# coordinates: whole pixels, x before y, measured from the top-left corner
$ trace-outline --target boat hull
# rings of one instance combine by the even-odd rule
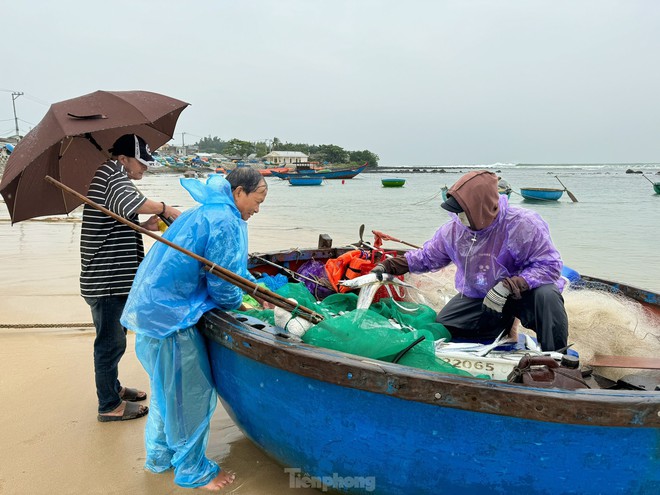
[[[383,187],[403,187],[405,184],[406,180],[401,178],[383,178],[385,179],[381,179],[381,182]]]
[[[556,201],[560,199],[563,194],[563,190],[559,189],[543,188],[521,188],[521,194],[523,198],[528,200],[545,201]]]
[[[350,179],[356,176],[366,168],[366,165],[365,165],[356,169],[350,169],[338,170],[327,172],[320,172],[316,170],[305,170],[287,173],[271,172],[271,176],[283,179],[287,179],[301,177],[307,177],[311,176],[323,179]]]
[[[660,194],[660,182],[658,183],[654,183],[653,186],[654,190],[656,194]]]
[[[288,173],[291,169],[287,167],[281,167],[279,168],[270,168],[258,169],[261,175],[267,177],[271,176],[272,172],[281,173]]]
[[[320,186],[323,179],[319,178],[311,177],[305,177],[295,178],[293,177],[288,179],[291,186]]]
[[[209,340],[209,352],[217,390],[224,407],[245,435],[283,466],[295,488],[296,474],[310,476],[343,493],[417,494],[446,493],[458,494],[523,492],[538,494],[656,493],[660,484],[660,395],[656,392],[550,390],[425,371],[318,348],[278,335],[282,330],[246,316],[235,316],[215,311],[202,318],[202,330]]]

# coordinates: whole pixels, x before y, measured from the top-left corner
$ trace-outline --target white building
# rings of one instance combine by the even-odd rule
[[[301,152],[293,151],[272,151],[263,157],[263,159],[272,163],[279,164],[283,164],[306,163],[308,160],[308,155]]]

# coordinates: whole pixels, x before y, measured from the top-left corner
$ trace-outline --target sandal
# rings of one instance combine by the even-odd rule
[[[123,400],[129,402],[136,402],[146,400],[147,396],[146,392],[140,391],[133,388],[123,387],[123,391],[120,391],[119,397]]]
[[[124,410],[122,416],[116,416],[105,414],[99,414],[97,417],[98,421],[101,422],[122,421],[136,419],[144,416],[149,413],[149,408],[146,406],[139,405],[132,402],[126,402]]]

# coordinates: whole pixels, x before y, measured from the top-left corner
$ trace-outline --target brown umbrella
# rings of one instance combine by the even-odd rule
[[[96,170],[109,156],[108,150],[117,139],[124,134],[132,133],[142,136],[153,150],[164,144],[172,138],[178,117],[189,104],[157,93],[142,91],[98,91],[89,94],[53,104],[44,117],[17,145],[8,160],[0,184],[0,191],[6,202],[13,223],[39,216],[69,213],[82,203],[43,180],[47,174],[82,194],[86,194]]]

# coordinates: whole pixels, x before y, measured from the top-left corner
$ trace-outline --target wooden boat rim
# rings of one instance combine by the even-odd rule
[[[551,188],[521,188],[521,192],[524,191],[533,191],[552,192],[561,192],[565,191],[563,189]]]
[[[278,333],[278,329],[255,318],[240,314],[230,314],[217,310],[205,314],[200,326],[207,337],[230,350],[267,365],[316,380],[405,400],[471,411],[556,423],[589,425],[593,426],[660,427],[660,392],[618,390],[568,390],[535,388],[504,382],[433,372],[375,360],[306,344],[295,337]]]

